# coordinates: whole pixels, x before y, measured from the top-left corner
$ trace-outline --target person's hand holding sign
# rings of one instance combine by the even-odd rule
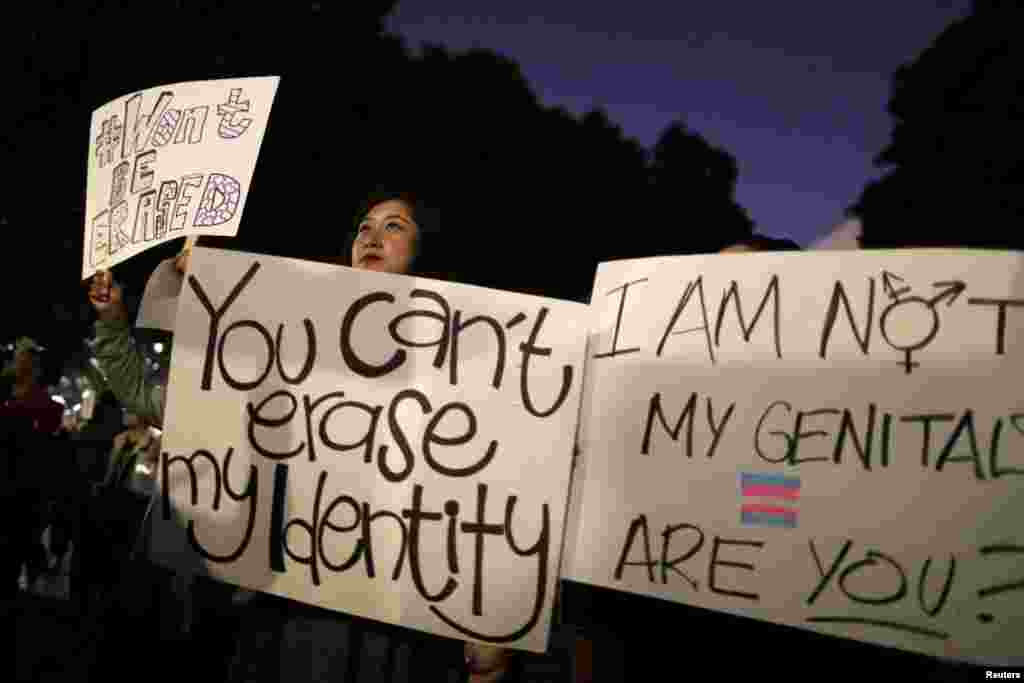
[[[88,295],[90,302],[96,311],[99,318],[104,321],[124,320],[127,316],[123,300],[123,291],[120,285],[114,282],[111,271],[100,270],[92,277]]]

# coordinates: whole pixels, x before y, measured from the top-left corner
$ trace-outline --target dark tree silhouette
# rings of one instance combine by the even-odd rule
[[[672,216],[678,216],[679,228],[684,230],[691,245],[689,252],[711,252],[750,236],[753,228],[753,223],[734,198],[739,171],[736,161],[729,153],[710,144],[698,134],[689,130],[681,122],[673,122],[661,135],[653,150],[649,176],[654,195],[652,199]]]
[[[406,169],[425,168],[421,185],[432,186],[444,203],[444,223],[459,280],[488,286],[586,301],[599,260],[664,253],[690,253],[715,250],[750,231],[750,222],[732,200],[737,165],[727,153],[713,148],[694,133],[669,128],[651,163],[645,151],[599,110],[576,119],[560,109],[542,108],[514,62],[488,51],[476,50],[454,56],[439,46],[427,47],[422,58],[411,62],[409,84],[416,102],[425,104],[410,117],[407,112],[394,127],[404,132],[395,155]],[[667,214],[660,205],[667,200],[675,204]],[[715,223],[717,232],[701,228]]]
[[[973,2],[971,15],[947,28],[915,61],[897,69],[888,110],[895,120],[891,143],[877,156],[876,164],[890,170],[882,179],[868,184],[851,212],[862,219],[864,247],[926,246],[954,246],[1024,248],[1024,237],[1018,227],[1024,212],[1024,199],[1019,190],[1024,170],[1024,145],[1017,129],[1024,110],[1024,79],[1018,65],[1024,54],[1016,33],[1024,14],[1018,2]]]

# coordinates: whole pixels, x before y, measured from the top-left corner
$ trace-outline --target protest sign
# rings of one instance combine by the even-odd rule
[[[193,252],[177,315],[160,470],[163,498],[155,521],[153,558],[166,566],[205,571],[225,581],[320,606],[441,635],[536,651],[545,649],[558,572],[584,353],[586,305],[469,286],[287,259],[197,248]]]
[[[83,280],[99,269],[107,269],[146,249],[172,239],[195,234],[235,235],[238,229],[254,169],[278,84],[279,77],[255,77],[179,83],[151,88],[116,99],[93,111],[90,129],[82,270]]]
[[[183,282],[183,274],[176,269],[175,258],[168,258],[159,263],[149,277],[140,302],[135,325],[139,328],[173,332],[179,297]]]
[[[601,263],[594,288],[580,433],[581,451],[569,527],[564,578],[931,655],[996,664],[1024,664],[1019,635],[1024,631],[1024,495],[1024,401],[1019,392],[1024,350],[1024,256],[997,252],[910,250],[897,252],[773,253],[657,258]]]

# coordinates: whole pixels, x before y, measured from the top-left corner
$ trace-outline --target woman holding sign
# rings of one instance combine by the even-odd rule
[[[332,615],[333,624],[307,634],[320,641],[329,630],[331,660],[341,658],[349,675],[355,670],[389,672],[388,681],[400,670],[425,674],[425,669],[437,670],[426,675],[428,680],[446,680],[453,674],[474,681],[508,680],[515,662],[508,650],[467,643],[463,649],[454,641],[428,636],[397,627],[367,626],[376,623],[357,619],[348,620],[347,637],[338,638],[338,619]],[[338,262],[359,269],[432,277],[445,277],[432,261],[446,252],[438,246],[437,214],[407,193],[377,193],[364,203]],[[133,346],[120,288],[113,283],[108,272],[100,272],[92,281],[89,298],[97,313],[95,354],[114,392],[127,409],[157,424],[163,424],[164,396],[162,387],[145,380],[143,355]],[[180,272],[187,272],[189,249],[185,249],[176,262]],[[286,611],[297,615],[303,608],[290,602]],[[292,671],[303,666],[304,662],[287,662],[287,668]],[[403,665],[395,660],[407,658]],[[316,643],[319,650],[326,644]],[[285,647],[282,652],[295,650]]]
[[[355,268],[402,274],[436,277],[439,273],[428,265],[437,248],[424,249],[424,242],[427,234],[436,233],[436,215],[406,193],[381,193],[368,200],[360,214],[355,230],[346,243],[344,253],[335,261]],[[108,380],[111,389],[126,410],[153,424],[162,425],[165,399],[161,385],[146,380],[144,356],[134,347],[121,287],[114,282],[110,271],[98,271],[90,282],[89,299],[97,313],[95,355]],[[187,272],[190,245],[177,257],[176,266],[181,273]]]

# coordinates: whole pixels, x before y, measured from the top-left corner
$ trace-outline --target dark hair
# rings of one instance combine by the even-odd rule
[[[343,265],[351,266],[351,252],[361,222],[374,207],[384,202],[396,200],[401,201],[409,207],[418,229],[418,235],[409,274],[442,279],[450,279],[450,272],[440,264],[446,253],[440,245],[443,235],[440,226],[440,211],[421,196],[411,192],[396,192],[379,189],[371,193],[360,205],[353,219],[350,233],[347,235],[339,262]]]
[[[746,245],[757,251],[801,251],[801,247],[794,241],[786,238],[775,238],[755,233],[750,236],[739,241],[736,244]]]

